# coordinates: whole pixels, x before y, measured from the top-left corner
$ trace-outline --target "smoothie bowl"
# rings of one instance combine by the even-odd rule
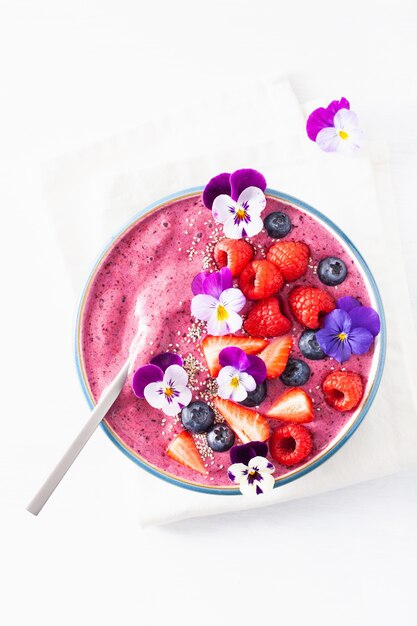
[[[91,408],[122,365],[140,328],[132,370],[123,389],[102,423],[105,432],[124,453],[149,472],[179,486],[207,493],[255,495],[298,478],[320,465],[345,443],[367,414],[380,384],[384,362],[386,334],[382,304],[373,276],[359,252],[338,227],[318,211],[295,198],[266,187],[264,176],[253,170],[239,170],[232,174],[220,174],[204,186],[182,191],[143,209],[108,245],[93,268],[82,295],[76,323],[76,361],[82,387]]]

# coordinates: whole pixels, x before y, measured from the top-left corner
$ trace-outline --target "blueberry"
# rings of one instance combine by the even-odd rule
[[[299,359],[290,358],[287,363],[287,365],[283,373],[281,374],[280,379],[285,385],[290,386],[300,386],[305,384],[309,380],[311,372],[310,368],[306,362]]]
[[[217,423],[211,428],[207,434],[207,443],[211,449],[217,452],[223,452],[229,450],[233,445],[235,440],[235,436],[233,432],[227,424],[223,423]]]
[[[326,354],[322,350],[319,345],[316,336],[316,331],[308,329],[301,334],[299,341],[299,346],[300,350],[304,357],[311,360],[320,360],[325,358]]]
[[[289,233],[291,229],[291,222],[288,216],[284,213],[280,211],[271,213],[265,217],[264,222],[264,226],[269,236],[277,239],[285,237]]]
[[[240,403],[241,405],[249,407],[254,407],[260,405],[265,398],[267,393],[267,386],[265,381],[259,384],[258,384],[254,391],[248,393],[247,397],[242,401]]]
[[[207,432],[213,424],[215,415],[213,409],[204,402],[200,401],[194,401],[182,409],[181,414],[181,420],[184,428],[193,433],[200,433]]]
[[[346,263],[337,257],[326,257],[319,262],[318,269],[318,276],[321,282],[329,286],[333,286],[341,284],[346,279],[347,273]]]

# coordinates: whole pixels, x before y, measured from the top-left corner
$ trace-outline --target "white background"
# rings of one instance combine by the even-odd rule
[[[185,101],[215,98],[218,88],[244,83],[250,91],[254,76],[289,77],[300,99],[349,97],[369,137],[388,141],[392,155],[392,167],[412,301],[417,317],[417,229],[415,183],[417,167],[417,4],[412,0],[283,2],[279,0],[172,1],[0,0],[0,209],[2,221],[1,272],[1,361],[3,366],[1,480],[0,622],[8,626],[130,623],[187,625],[275,623],[351,626],[416,626],[414,587],[416,556],[417,470],[262,511],[184,522],[162,529],[140,529],[135,513],[147,503],[136,501],[135,478],[140,470],[121,455],[101,432],[97,432],[41,515],[35,519],[23,509],[86,418],[86,407],[75,374],[72,356],[72,328],[76,304],[52,233],[38,206],[42,162],[66,151],[140,123],[143,119],[180,107]]]

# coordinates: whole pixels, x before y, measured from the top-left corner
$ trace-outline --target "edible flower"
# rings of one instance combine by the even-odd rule
[[[239,169],[232,173],[221,173],[210,180],[203,191],[203,201],[206,207],[212,210],[214,220],[218,223],[223,224],[223,231],[226,237],[236,239],[253,236],[259,233],[263,227],[263,222],[260,216],[266,204],[264,192],[266,188],[266,181],[263,175],[254,169]]]
[[[246,302],[246,298],[240,290],[233,287],[233,281],[231,272],[229,268],[225,267],[218,272],[209,273],[203,272],[198,274],[194,279],[191,286],[194,296],[191,302],[191,311],[193,316],[200,320],[207,322],[207,330],[210,335],[221,336],[230,333],[234,333],[242,327],[242,318],[238,313],[244,306]]]
[[[274,466],[266,457],[268,450],[267,443],[257,441],[253,441],[243,445],[233,446],[230,451],[230,456],[232,464],[228,469],[228,476],[231,481],[239,486],[240,490],[243,495],[252,496],[259,495],[273,489],[275,481],[272,475],[275,470]]]
[[[306,126],[308,137],[318,145],[323,151],[328,152],[355,153],[363,145],[364,139],[364,133],[359,127],[358,119],[356,114],[350,110],[350,103],[345,97],[338,101],[333,101],[325,108],[321,107],[313,111],[308,118]]]
[[[380,319],[378,313],[371,307],[362,306],[358,300],[349,296],[338,299],[336,308],[324,318],[324,327],[315,334],[320,347],[324,353],[341,363],[349,359],[352,354],[363,354],[367,352],[375,338],[380,333]]]
[[[144,398],[153,407],[162,410],[166,415],[173,416],[177,415],[183,407],[188,405],[191,401],[193,395],[187,386],[188,380],[188,375],[182,366],[183,362],[181,357],[175,353],[166,352],[153,358],[148,365],[145,365],[137,369],[132,380],[132,387],[135,394],[138,398]]]
[[[222,367],[216,379],[218,386],[218,396],[224,399],[230,399],[238,403],[248,397],[248,392],[254,391],[257,385],[263,382],[266,377],[266,365],[262,359],[254,355],[247,355],[242,349],[235,347],[225,347],[219,354],[219,361]]]

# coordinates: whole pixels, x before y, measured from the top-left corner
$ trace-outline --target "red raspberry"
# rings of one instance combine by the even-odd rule
[[[362,379],[359,374],[347,371],[333,371],[325,378],[322,384],[322,388],[326,402],[331,406],[341,412],[351,410],[357,407],[363,396],[364,389]]]
[[[287,282],[295,281],[305,274],[307,269],[310,255],[309,247],[303,242],[282,241],[276,243],[270,247],[267,255],[267,259],[278,267]]]
[[[311,329],[316,329],[320,326],[319,316],[323,313],[330,313],[336,306],[334,298],[329,294],[319,288],[309,287],[297,287],[290,292],[289,301],[293,314],[298,321],[305,326]]]
[[[312,450],[313,444],[311,433],[305,426],[298,424],[287,424],[274,430],[270,439],[269,446],[271,456],[279,463],[286,466],[291,466],[303,461],[308,457]]]
[[[248,264],[241,274],[239,280],[239,287],[247,299],[258,300],[269,297],[278,292],[284,283],[284,280],[278,268],[267,260],[255,260]]]
[[[276,298],[272,297],[258,302],[252,307],[244,324],[244,329],[249,335],[257,337],[273,337],[285,334],[291,329],[291,322],[281,312],[279,303]]]
[[[213,253],[214,255],[214,259],[219,269],[227,266],[231,271],[233,277],[237,277],[246,266],[250,262],[254,255],[254,251],[251,245],[242,239],[236,240],[225,238],[216,243]]]

